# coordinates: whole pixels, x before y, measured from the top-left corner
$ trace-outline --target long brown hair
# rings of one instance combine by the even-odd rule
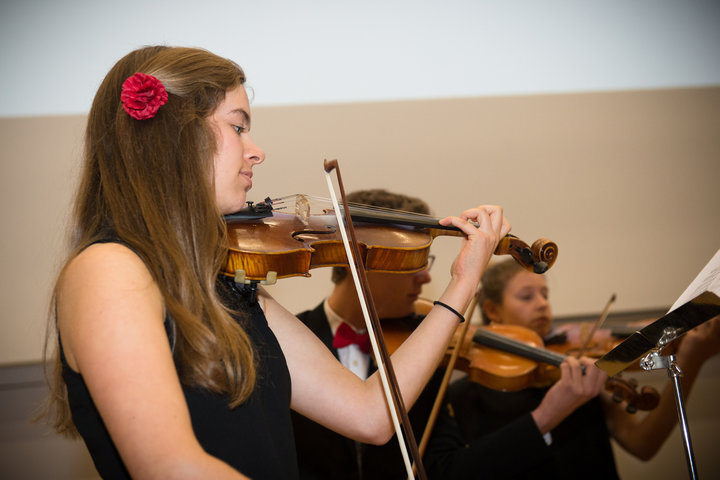
[[[181,382],[228,394],[233,408],[247,399],[254,387],[256,375],[252,345],[244,331],[218,297],[215,280],[227,256],[225,224],[215,202],[213,179],[213,156],[216,146],[214,135],[206,120],[223,100],[227,91],[245,83],[244,72],[235,63],[200,49],[155,46],[142,48],[123,57],[106,76],[94,99],[86,128],[83,172],[75,200],[69,261],[85,248],[98,241],[115,240],[127,245],[142,259],[161,291],[167,311],[174,324],[174,356]],[[136,72],[153,75],[165,85],[169,98],[152,119],[135,120],[124,111],[120,99],[122,83]],[[56,351],[54,361],[54,375],[47,412],[58,432],[76,435],[70,414],[60,359]],[[55,320],[51,318],[50,335],[56,332]],[[51,306],[53,313],[57,292],[57,283]],[[59,342],[56,336],[53,342],[57,350]]]

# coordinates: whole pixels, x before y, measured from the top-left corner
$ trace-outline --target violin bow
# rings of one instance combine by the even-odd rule
[[[348,266],[352,274],[358,295],[380,375],[381,381],[409,478],[415,477],[405,441],[406,437],[418,475],[421,480],[426,480],[426,475],[399,387],[385,342],[383,337],[378,314],[371,296],[366,273],[350,215],[346,215],[344,222],[347,228],[339,228],[343,241],[348,259]],[[346,197],[337,160],[325,160],[324,168],[328,185],[339,227],[344,223],[330,175],[331,170],[335,170],[345,213],[350,211]],[[399,414],[402,422],[402,429],[398,419]],[[350,235],[350,241],[348,237],[348,231]]]
[[[616,295],[617,294],[613,293],[606,305],[603,312],[594,324],[591,330],[587,336],[584,340],[583,345],[577,353],[576,358],[580,358],[588,349],[594,335],[607,318],[609,313],[610,308],[616,299]]]

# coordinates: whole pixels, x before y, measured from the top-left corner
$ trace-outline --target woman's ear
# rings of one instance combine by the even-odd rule
[[[492,323],[503,323],[502,318],[499,311],[500,307],[496,303],[489,299],[484,299],[482,306],[483,310]]]

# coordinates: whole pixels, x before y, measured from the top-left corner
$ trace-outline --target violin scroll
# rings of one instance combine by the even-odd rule
[[[558,253],[558,247],[556,243],[550,240],[543,238],[537,240],[532,244],[531,249],[534,258],[537,258],[539,263],[545,263],[545,270],[549,269],[556,261]],[[534,272],[538,274],[543,272]]]
[[[537,240],[530,246],[516,236],[508,234],[502,239],[495,250],[495,254],[500,255],[510,255],[522,266],[529,271],[540,274],[545,272],[555,263],[558,252],[557,244],[549,240],[542,238]]]

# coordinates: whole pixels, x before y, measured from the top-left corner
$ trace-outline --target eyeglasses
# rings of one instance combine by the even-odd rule
[[[426,270],[430,271],[435,261],[435,255],[431,254],[429,255],[428,256]]]

